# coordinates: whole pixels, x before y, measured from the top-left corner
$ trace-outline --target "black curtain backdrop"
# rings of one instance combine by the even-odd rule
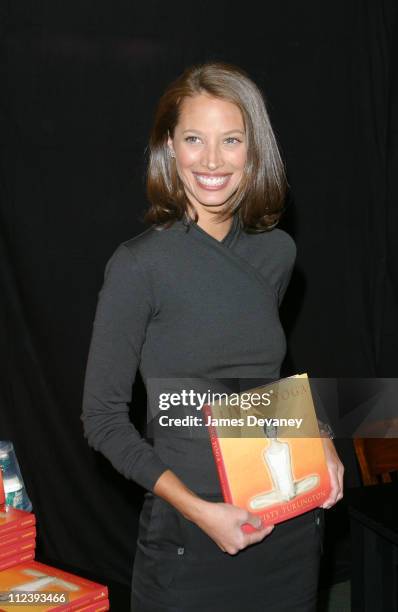
[[[143,231],[145,150],[155,105],[166,84],[191,63],[215,58],[243,66],[265,91],[271,116],[287,164],[291,193],[283,226],[294,236],[298,247],[298,264],[282,310],[290,347],[285,372],[307,371],[311,376],[334,377],[398,376],[397,353],[398,252],[396,248],[398,133],[396,64],[393,59],[396,0],[270,1],[234,4],[226,1],[193,3],[127,2],[4,2],[0,9],[1,46],[0,171],[1,205],[0,263],[2,272],[1,331],[0,439],[13,440],[38,521],[38,546],[42,554],[129,584],[142,490],[119,475],[103,457],[89,448],[84,438],[80,418],[84,373],[97,296],[102,283],[105,263],[120,243]],[[143,386],[137,381],[131,418],[140,426],[145,418]]]

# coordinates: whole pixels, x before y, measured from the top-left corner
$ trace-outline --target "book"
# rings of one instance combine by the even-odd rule
[[[21,542],[25,540],[29,540],[36,537],[36,526],[31,526],[23,529],[11,531],[2,536],[0,534],[0,550],[7,546]]]
[[[17,509],[10,506],[5,506],[5,508],[0,511],[0,538],[12,531],[17,530],[21,530],[36,524],[36,518],[34,514],[29,512]]]
[[[0,592],[4,601],[0,601],[0,612],[15,612],[16,604],[7,599],[7,594],[20,595],[24,593],[31,594],[31,597],[37,596],[36,601],[23,605],[33,612],[50,612],[54,610],[65,612],[76,612],[84,610],[98,610],[87,606],[97,605],[99,610],[107,610],[104,603],[108,597],[108,590],[106,586],[42,563],[35,561],[29,561],[0,572]],[[55,602],[54,597],[57,593],[59,601]],[[45,603],[40,602],[48,598]],[[37,601],[42,596],[42,600]]]
[[[27,540],[17,542],[8,546],[0,547],[0,562],[4,561],[8,557],[15,555],[21,554],[36,548],[36,538],[32,538]]]
[[[281,380],[237,394],[238,398],[230,396],[203,407],[224,500],[229,503],[245,509],[260,517],[264,526],[285,521],[322,505],[330,493],[330,481],[310,387],[307,375],[303,374]],[[247,524],[242,527],[245,532],[251,532],[256,529]]]
[[[19,553],[15,555],[12,555],[0,560],[0,571],[3,571],[13,567],[27,561],[34,559],[35,553],[35,549],[30,549],[30,550]],[[0,582],[0,592],[1,590],[1,580]]]

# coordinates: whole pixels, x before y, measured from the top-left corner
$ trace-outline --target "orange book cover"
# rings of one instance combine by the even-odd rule
[[[226,501],[260,516],[264,525],[279,523],[320,506],[328,497],[330,490],[330,481],[307,374],[301,374],[238,394],[238,399],[232,395],[204,407],[205,415],[223,495]],[[244,531],[253,531],[253,527],[245,524]]]
[[[36,526],[32,526],[27,528],[6,533],[4,536],[0,536],[0,551],[4,547],[8,546],[31,539],[36,537]]]
[[[0,561],[0,572],[4,571],[15,566],[27,561],[34,559],[35,553],[35,549],[30,549],[30,550],[14,555],[8,556]],[[1,579],[0,581],[0,592],[1,590]],[[0,575],[1,577],[1,572]]]
[[[0,537],[5,536],[8,532],[16,530],[21,530],[36,524],[36,516],[32,513],[17,509],[10,506],[5,506],[4,510],[0,511]]]
[[[35,549],[36,545],[36,538],[30,538],[30,539],[11,544],[11,545],[3,547],[2,545],[0,548],[0,562],[5,560],[9,557],[13,555],[17,555],[32,550],[30,549]]]
[[[31,598],[23,605],[33,612],[49,612],[53,610],[69,612],[84,609],[85,605],[103,604],[103,600],[108,597],[108,590],[106,586],[36,561],[30,561],[10,568],[0,573],[0,591],[2,595],[2,601],[0,601],[0,611],[9,612],[15,612],[16,604],[10,602],[10,594],[19,599],[26,594]]]

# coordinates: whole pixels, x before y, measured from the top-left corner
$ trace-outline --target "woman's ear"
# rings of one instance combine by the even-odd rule
[[[169,150],[169,152],[170,156],[174,158],[175,156],[174,148],[173,145],[173,141],[170,135],[169,134],[167,143]]]

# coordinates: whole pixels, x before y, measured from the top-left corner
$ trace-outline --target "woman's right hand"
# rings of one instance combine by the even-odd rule
[[[187,519],[194,523],[206,533],[219,547],[222,551],[233,555],[250,545],[261,541],[273,531],[274,525],[262,527],[260,518],[256,515],[228,503],[216,502],[211,502],[201,498],[190,490],[171,470],[167,469],[159,478],[154,487],[153,492],[173,506]],[[246,523],[250,524],[256,529],[251,533],[245,533],[241,527]]]
[[[227,503],[219,503],[209,502],[202,500],[200,514],[196,517],[194,521],[219,547],[224,552],[234,555],[248,546],[259,542],[272,532],[274,525],[262,527],[261,519],[257,516],[245,510]],[[245,533],[242,529],[242,525],[246,523],[250,524],[256,529],[251,533]]]

